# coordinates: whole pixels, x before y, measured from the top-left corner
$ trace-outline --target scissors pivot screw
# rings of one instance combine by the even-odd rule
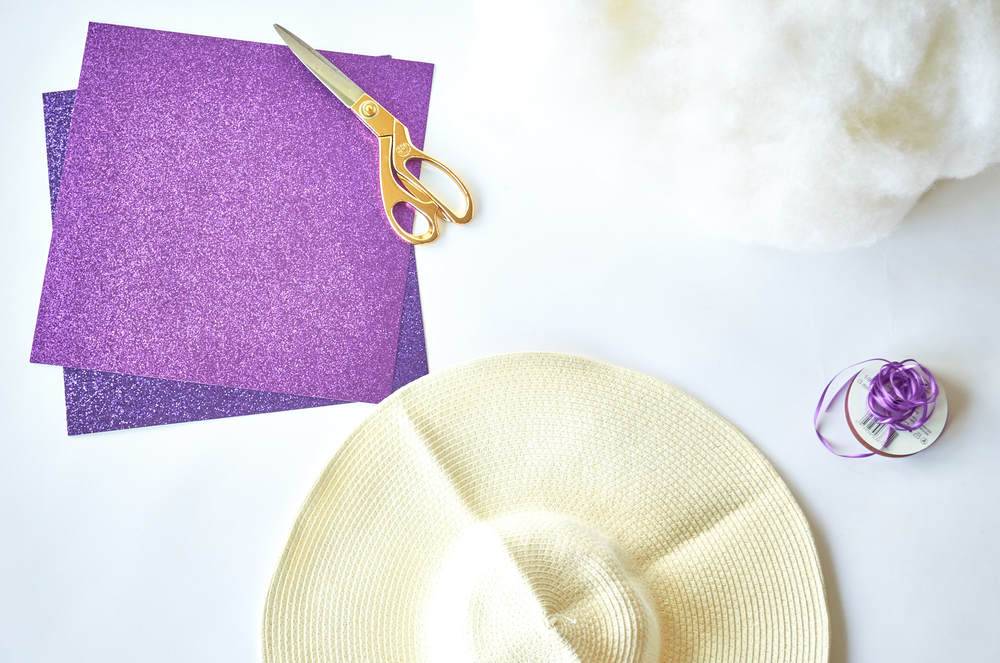
[[[396,149],[396,153],[400,156],[404,157],[410,154],[411,150],[410,146],[404,143],[397,146]]]
[[[369,118],[373,117],[377,114],[378,110],[377,106],[374,102],[370,102],[370,101],[363,104],[360,109],[362,115]]]

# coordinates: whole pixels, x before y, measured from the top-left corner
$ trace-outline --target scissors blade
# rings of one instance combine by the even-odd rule
[[[343,103],[350,108],[365,92],[352,81],[326,58],[299,38],[278,24],[274,24],[274,28],[295,55],[313,74],[326,87]]]

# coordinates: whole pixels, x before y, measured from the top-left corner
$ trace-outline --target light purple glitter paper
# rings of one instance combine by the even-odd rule
[[[54,231],[31,360],[72,367],[338,400],[380,401],[393,387],[399,331],[411,248],[397,239],[385,220],[378,191],[375,142],[370,133],[303,68],[286,47],[95,24],[90,27],[56,209]],[[422,141],[429,98],[431,64],[329,53],[346,72],[409,126],[417,144]]]
[[[72,435],[128,428],[312,407],[337,403],[323,399],[238,389],[80,369],[65,368],[64,379],[68,433]],[[415,261],[411,256],[407,277],[393,390],[427,373],[427,363]],[[50,201],[54,209],[58,193],[61,170],[73,107],[75,91],[45,93],[43,99],[49,178]]]

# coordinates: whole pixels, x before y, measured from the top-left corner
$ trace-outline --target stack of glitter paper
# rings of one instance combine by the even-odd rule
[[[89,28],[78,90],[44,94],[53,230],[31,357],[33,362],[63,366],[68,430],[72,434],[309,407],[349,401],[377,402],[402,385],[428,372],[413,248],[397,239],[384,217],[377,181],[377,147],[370,133],[283,46],[213,38],[93,23]],[[433,65],[390,58],[327,53],[328,57],[409,126],[415,145],[424,141]]]

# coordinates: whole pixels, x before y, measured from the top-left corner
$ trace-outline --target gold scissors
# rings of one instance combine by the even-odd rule
[[[471,194],[461,178],[445,165],[417,148],[413,145],[407,128],[327,59],[299,38],[276,23],[274,28],[299,60],[345,105],[375,134],[379,142],[379,173],[381,193],[385,212],[393,229],[400,238],[412,244],[421,244],[433,241],[439,235],[441,223],[445,221],[462,224],[471,221],[474,210]],[[405,166],[410,161],[425,161],[437,168],[456,184],[465,200],[466,207],[464,213],[457,213],[423,185]],[[407,232],[395,217],[394,210],[400,203],[408,205],[427,219],[428,229],[419,233]]]

